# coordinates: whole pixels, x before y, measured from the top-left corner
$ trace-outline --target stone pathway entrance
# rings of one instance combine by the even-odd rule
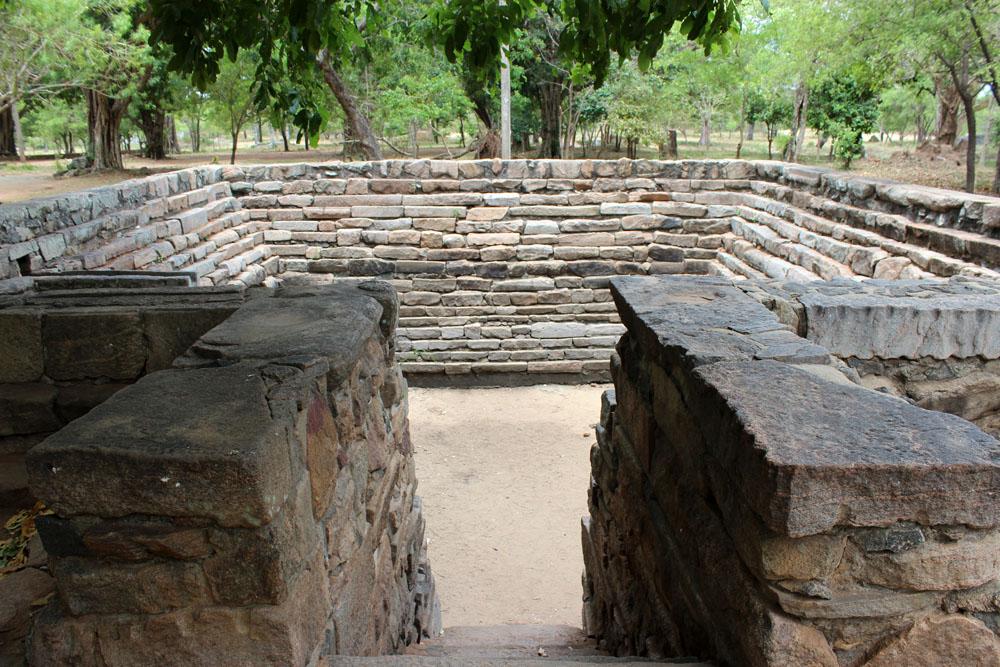
[[[588,514],[587,491],[590,472],[589,451],[595,440],[593,425],[600,416],[600,395],[607,385],[538,385],[528,387],[480,389],[410,389],[409,408],[419,487],[417,493],[423,498],[430,557],[441,602],[443,626],[526,624],[580,625],[582,605],[580,519]]]

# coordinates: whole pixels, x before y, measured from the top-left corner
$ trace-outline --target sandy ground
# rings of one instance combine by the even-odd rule
[[[430,544],[430,561],[437,584],[445,626],[532,623],[580,625],[582,602],[580,520],[588,511],[589,451],[595,440],[593,426],[599,419],[601,393],[610,385],[543,385],[519,388],[455,389],[410,388],[409,409],[419,485]]]

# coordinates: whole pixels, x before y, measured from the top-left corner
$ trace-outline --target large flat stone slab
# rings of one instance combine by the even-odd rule
[[[616,278],[611,280],[611,290],[620,315],[628,330],[637,336],[646,349],[664,356],[665,366],[679,361],[687,368],[723,361],[751,360],[764,346],[750,336],[789,328],[780,323],[776,315],[735,287],[726,279],[707,277],[687,277],[679,278],[661,276]]]
[[[222,525],[256,527],[270,522],[292,487],[288,444],[278,440],[281,429],[272,420],[260,371],[252,366],[236,365],[222,368],[162,371],[146,376],[34,447],[28,454],[29,479],[34,493],[61,516],[88,514],[109,518],[137,514],[211,518]]]
[[[322,357],[328,360],[333,378],[341,379],[357,361],[364,343],[376,330],[385,311],[377,299],[354,287],[317,287],[294,290],[272,298],[262,298],[250,301],[222,323],[209,331],[193,344],[187,356],[181,363],[197,365],[198,359],[222,361],[264,360],[276,362],[285,359]]]
[[[877,358],[909,358],[932,357],[937,359],[980,356],[987,358],[1000,358],[1000,296],[987,294],[937,294],[919,297],[863,293],[850,294],[807,293],[798,298],[805,308],[809,339],[840,357]]]
[[[695,375],[706,383],[703,399],[696,402],[711,454],[738,487],[749,504],[773,531],[795,537],[824,532],[836,525],[882,526],[901,521],[912,521],[927,525],[958,524],[993,526],[1000,522],[996,499],[1000,496],[1000,442],[956,416],[921,409],[896,398],[856,386],[831,383],[807,372],[771,360],[745,363],[722,363],[698,368]]]

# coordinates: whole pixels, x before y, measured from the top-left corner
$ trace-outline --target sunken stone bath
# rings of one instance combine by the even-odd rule
[[[610,362],[616,388],[606,393],[592,458],[591,516],[583,522],[586,628],[618,654],[704,655],[731,665],[995,665],[1000,663],[1000,463],[1000,441],[957,416],[919,407],[950,408],[994,425],[997,396],[979,388],[992,380],[1000,349],[1000,284],[979,280],[805,283],[654,277],[614,279],[611,288],[628,331]]]
[[[620,655],[700,656],[724,665],[1000,665],[1000,281],[1000,200],[769,161],[418,161],[196,168],[0,208],[0,504],[21,507],[42,499],[55,513],[37,519],[48,560],[28,567],[43,598],[54,579],[59,593],[29,623],[0,628],[0,644],[26,646],[31,664],[319,664],[324,656],[386,654],[436,632],[439,621],[408,432],[406,383],[455,386],[615,380],[602,408],[584,534],[584,626],[607,649]]]

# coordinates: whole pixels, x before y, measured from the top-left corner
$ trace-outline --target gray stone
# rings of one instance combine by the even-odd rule
[[[1000,357],[1000,301],[994,296],[979,295],[887,296],[872,294],[825,294],[810,292],[798,298],[806,310],[807,337],[837,356],[862,358],[909,358],[932,357],[937,359],[978,356],[989,358]]]
[[[37,311],[10,308],[0,311],[0,383],[10,383],[33,382],[41,379],[44,369],[41,329],[41,314]]]
[[[700,368],[695,372],[709,387],[702,409],[717,415],[704,424],[707,443],[748,443],[714,451],[713,455],[737,484],[745,498],[772,531],[795,537],[827,531],[836,525],[879,526],[902,521],[990,526],[997,522],[992,500],[1000,490],[1000,444],[967,422],[947,414],[929,412],[890,397],[861,388],[828,383],[808,373],[771,361],[724,363]],[[721,398],[730,417],[718,419]],[[949,491],[962,487],[960,496]]]
[[[280,501],[290,490],[288,443],[281,442],[266,399],[266,387],[259,369],[236,365],[223,368],[159,372],[146,376],[32,449],[28,455],[29,480],[36,495],[62,516],[85,514],[116,518],[137,513],[183,517],[209,517],[223,525],[256,527],[267,523],[280,510]]]

